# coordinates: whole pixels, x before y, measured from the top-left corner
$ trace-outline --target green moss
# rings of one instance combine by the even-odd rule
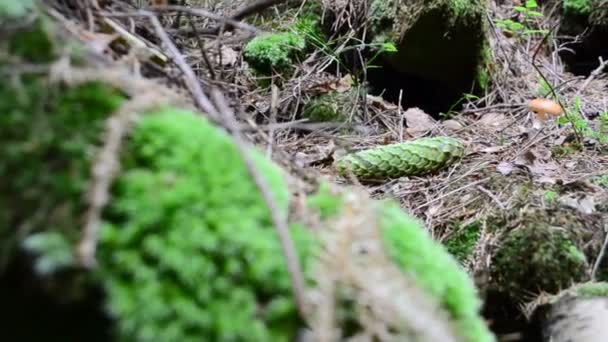
[[[19,241],[14,231],[18,227],[24,235],[37,231],[56,230],[74,236],[81,223],[81,215],[84,211],[83,195],[87,188],[91,161],[103,130],[105,118],[115,110],[123,99],[119,92],[96,82],[69,89],[49,82],[43,77],[23,75],[10,82],[0,83],[0,164],[0,178],[8,181],[0,182],[0,207],[10,209],[0,211],[0,255],[7,257]]]
[[[302,116],[313,122],[347,122],[351,111],[356,104],[357,100],[357,92],[353,89],[352,89],[342,93],[335,91],[322,95],[316,97],[306,103],[303,109]]]
[[[472,281],[454,258],[438,243],[429,236],[419,221],[404,213],[397,203],[389,201],[376,202],[383,241],[388,254],[407,276],[411,277],[419,287],[438,300],[444,309],[449,313],[458,333],[462,335],[464,341],[493,341],[494,339],[479,314],[481,304],[474,285]],[[337,208],[342,200],[340,195],[330,193],[328,187],[323,187],[313,198],[311,205],[318,205],[326,215],[338,212]]]
[[[267,209],[256,186],[250,178],[240,155],[230,137],[195,114],[176,110],[166,110],[145,117],[134,131],[124,152],[123,171],[115,183],[112,203],[107,213],[99,252],[100,280],[106,289],[108,310],[116,319],[120,340],[200,341],[201,336],[214,341],[287,341],[293,338],[298,322],[292,298],[290,283],[280,246]],[[258,167],[269,183],[280,210],[286,215],[288,202],[288,191],[280,170],[255,151],[250,151]],[[293,228],[293,237],[303,258],[312,239],[303,228]]]
[[[562,229],[556,229],[544,222],[526,222],[519,228],[509,233],[507,237],[501,242],[499,250],[493,258],[493,264],[491,272],[494,283],[498,290],[507,294],[514,299],[521,299],[526,295],[543,291],[549,293],[556,293],[561,289],[567,287],[573,282],[579,281],[585,276],[586,262],[585,256],[575,245],[566,231]]]
[[[493,341],[484,322],[479,316],[479,310],[481,306],[474,284],[465,271],[461,269],[456,260],[437,243],[431,239],[418,221],[404,214],[396,203],[387,204],[383,207],[381,219],[385,243],[390,255],[406,274],[413,276],[420,286],[440,301],[445,309],[449,312],[459,332],[463,336],[465,341]]]
[[[479,11],[483,10],[484,6],[482,1],[476,0],[471,1],[469,0],[449,0],[448,2],[453,13],[457,16],[465,17],[471,15],[475,16]]]
[[[283,32],[281,33],[274,33],[264,34],[256,37],[246,45],[244,57],[254,68],[261,72],[268,73],[273,70],[282,70],[291,65],[292,59],[297,53],[302,51],[305,47],[305,41],[303,37],[290,32]]]
[[[477,67],[476,76],[476,86],[480,92],[484,92],[488,87],[490,85],[491,79],[489,71],[492,67],[492,52],[489,46],[487,41],[486,41],[482,50],[479,63]]]
[[[452,236],[445,242],[445,246],[448,252],[455,256],[460,262],[464,262],[468,259],[480,236],[480,228],[479,224],[470,224],[462,228]]]
[[[29,62],[36,63],[43,63],[52,61],[56,57],[55,44],[56,37],[53,36],[54,26],[49,19],[43,16],[37,16],[32,24],[21,28],[11,34],[8,43],[8,52],[13,55]]]
[[[591,12],[591,0],[563,0],[563,8],[565,13],[569,15],[573,15],[588,16]]]
[[[293,63],[296,58],[301,56],[311,44],[318,44],[322,42],[321,33],[318,27],[318,21],[305,16],[299,20],[291,27],[282,32],[260,34],[245,45],[244,57],[252,66],[256,70],[264,74],[268,74],[273,71],[282,72],[289,68]]]
[[[547,205],[551,205],[554,204],[558,196],[558,193],[554,191],[550,190],[548,190],[544,192],[543,197],[544,200]]]
[[[608,297],[608,283],[604,282],[593,282],[581,284],[575,288],[577,295],[585,298],[604,297]]]

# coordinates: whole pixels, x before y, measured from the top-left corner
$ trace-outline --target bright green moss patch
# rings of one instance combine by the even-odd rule
[[[281,72],[286,70],[293,64],[295,59],[301,56],[311,44],[320,43],[321,37],[317,21],[309,18],[303,18],[291,27],[284,31],[280,32],[262,34],[253,39],[245,45],[244,57],[252,66],[256,71],[267,74],[273,71]]]
[[[247,44],[245,48],[245,59],[257,70],[265,72],[269,72],[274,69],[282,70],[291,65],[292,61],[296,54],[304,50],[305,46],[305,41],[303,37],[297,34],[289,32],[283,32],[281,33],[270,33],[261,35],[256,37]]]
[[[289,341],[293,339],[298,321],[292,298],[290,282],[281,249],[267,209],[258,189],[250,178],[240,155],[230,137],[195,114],[176,110],[167,110],[145,117],[134,131],[124,152],[123,172],[114,185],[114,199],[107,213],[99,254],[101,268],[100,277],[108,296],[107,308],[115,319],[121,340],[200,341],[201,337],[211,341]],[[282,211],[287,212],[288,192],[280,170],[255,151],[251,151],[261,173],[265,176]],[[302,255],[306,254],[311,239],[302,228],[293,228],[293,237]]]
[[[472,281],[454,258],[438,243],[429,236],[419,221],[405,214],[397,204],[393,202],[386,201],[378,204],[379,225],[382,231],[382,238],[388,255],[396,263],[406,276],[411,277],[419,287],[438,300],[442,307],[449,313],[458,333],[467,342],[495,341],[479,314],[481,303],[477,295],[476,289]],[[328,187],[322,187],[309,203],[313,207],[317,206],[322,211],[322,218],[339,214],[339,209],[343,200],[339,194],[332,194]]]
[[[411,275],[420,286],[440,301],[445,309],[450,313],[458,331],[466,341],[494,341],[484,322],[479,316],[481,302],[477,296],[477,292],[472,281],[464,270],[460,268],[458,262],[437,243],[431,239],[418,221],[404,214],[397,204],[386,203],[382,208],[381,224],[385,243],[389,254],[397,263],[406,274]]]
[[[563,9],[566,14],[586,16],[591,13],[591,0],[563,0]]]

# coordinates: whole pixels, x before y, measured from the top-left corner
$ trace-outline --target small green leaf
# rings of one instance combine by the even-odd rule
[[[537,17],[541,17],[545,15],[541,12],[535,11],[529,11],[528,10],[527,15]]]
[[[394,43],[390,42],[385,42],[387,43],[383,43],[382,47],[382,51],[385,52],[396,52],[398,51],[397,48]]]
[[[525,7],[530,9],[533,8],[537,8],[538,6],[537,2],[534,0],[528,0],[527,2],[526,0]]]

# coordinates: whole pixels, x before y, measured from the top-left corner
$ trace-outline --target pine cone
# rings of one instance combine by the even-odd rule
[[[369,179],[392,178],[419,175],[436,171],[458,160],[464,153],[464,146],[461,141],[448,137],[434,137],[432,138],[422,138],[402,143],[392,144],[361,151],[347,155],[336,161],[335,166],[340,175],[347,176],[351,173],[359,179]]]

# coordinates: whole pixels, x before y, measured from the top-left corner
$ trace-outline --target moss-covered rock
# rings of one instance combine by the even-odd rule
[[[572,283],[582,280],[586,275],[587,260],[585,254],[580,250],[572,233],[565,229],[553,226],[541,217],[527,216],[519,227],[509,232],[501,241],[499,247],[492,260],[491,273],[491,286],[496,290],[506,294],[514,300],[518,301],[531,294],[540,292],[555,293],[561,289],[568,287]]]
[[[114,200],[109,209],[100,247],[100,279],[107,291],[109,311],[116,319],[121,339],[132,340],[197,341],[203,336],[208,340],[271,341],[287,341],[292,339],[298,324],[287,270],[276,233],[272,226],[269,212],[256,186],[249,176],[239,153],[230,137],[195,114],[176,110],[168,110],[155,114],[150,114],[137,126],[124,153],[122,174],[115,183]],[[280,169],[267,161],[255,151],[251,151],[259,169],[266,178],[284,215],[287,211],[288,193]],[[294,229],[293,234],[300,251],[305,253],[310,238],[303,229]]]
[[[448,314],[455,330],[455,334],[463,341],[494,341],[493,337],[479,313],[481,302],[477,296],[477,292],[471,279],[454,258],[438,243],[429,236],[419,221],[403,212],[397,203],[389,201],[374,202],[372,210],[377,214],[377,222],[384,247],[391,260],[400,268],[405,276],[413,281],[415,285],[433,298]],[[316,207],[325,219],[349,214],[342,212],[341,204],[346,193],[333,193],[327,188],[322,188],[320,192],[310,200],[311,207]],[[352,229],[364,229],[355,227]]]
[[[563,5],[564,13],[568,15],[572,15],[587,16],[591,13],[591,0],[563,0]]]
[[[272,71],[281,73],[289,69],[297,59],[302,57],[308,48],[320,40],[320,31],[318,27],[318,20],[304,17],[291,27],[289,27],[282,31],[266,33],[258,36],[247,43],[244,49],[244,58],[256,71],[265,74],[270,74]]]
[[[447,239],[445,243],[446,250],[459,260],[461,263],[466,261],[469,258],[481,235],[481,228],[477,222],[466,226],[462,227]]]
[[[30,75],[16,75],[13,82],[1,82],[0,88],[0,147],[0,178],[7,181],[0,182],[0,206],[6,209],[0,212],[0,253],[5,256],[11,253],[21,237],[37,231],[56,230],[73,237],[77,236],[85,206],[83,194],[87,191],[90,168],[96,146],[99,142],[105,119],[121,104],[122,98],[118,92],[107,86],[93,82],[78,87],[50,86],[47,78]],[[17,228],[20,235],[14,233]]]
[[[542,296],[533,304],[528,339],[545,342],[578,341],[603,341],[608,333],[606,322],[608,318],[608,283],[594,282],[588,282],[580,284],[576,284],[552,296]]]
[[[357,92],[353,89],[342,92],[334,91],[321,95],[315,97],[305,104],[302,113],[302,117],[308,119],[313,122],[345,122],[349,120],[353,107],[357,107]]]

